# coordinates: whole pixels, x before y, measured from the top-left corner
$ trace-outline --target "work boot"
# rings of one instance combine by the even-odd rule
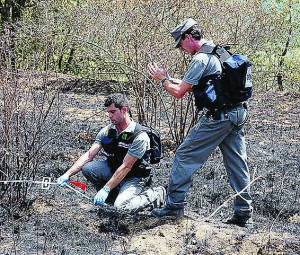
[[[233,216],[225,221],[226,224],[233,224],[241,227],[245,227],[251,229],[249,228],[253,228],[253,220],[251,216],[241,216],[237,214],[234,214]]]
[[[172,216],[176,218],[179,218],[184,216],[184,209],[182,208],[174,209],[176,208],[170,208],[167,206],[166,206],[162,208],[157,208],[152,210],[151,215],[158,218],[168,216]]]

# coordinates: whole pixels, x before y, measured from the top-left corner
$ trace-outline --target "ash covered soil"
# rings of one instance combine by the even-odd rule
[[[300,123],[300,95],[295,93],[273,92],[257,92],[253,100],[249,103],[250,117],[245,127],[247,141],[248,159],[252,179],[258,178],[251,187],[254,203],[254,228],[249,230],[235,226],[226,225],[222,222],[232,214],[232,192],[229,186],[220,151],[216,150],[202,169],[194,175],[194,182],[187,198],[186,217],[175,221],[168,219],[155,219],[149,216],[149,211],[134,215],[128,215],[109,206],[99,208],[92,205],[89,200],[68,189],[51,186],[49,190],[42,189],[37,185],[33,185],[29,191],[28,203],[22,206],[22,210],[8,214],[4,208],[0,208],[0,254],[157,254],[300,254],[300,160],[299,153],[300,135],[299,131]],[[61,127],[62,138],[54,144],[49,152],[49,159],[39,172],[40,177],[47,176],[54,180],[66,171],[81,154],[88,149],[100,128],[108,123],[102,105],[106,94],[114,91],[113,84],[107,83],[108,90],[99,89],[99,86],[90,86],[88,92],[77,84],[65,88],[61,96],[64,114],[64,123]],[[165,145],[165,158],[154,169],[153,185],[166,185],[171,167],[174,149]],[[88,182],[87,196],[93,197],[96,192]],[[86,181],[80,172],[73,180]]]

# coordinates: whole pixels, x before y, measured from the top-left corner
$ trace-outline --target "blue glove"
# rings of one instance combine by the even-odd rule
[[[61,176],[57,179],[57,184],[59,184],[61,186],[65,186],[66,185],[68,180],[69,180],[69,175],[65,174]]]
[[[109,187],[105,185],[99,192],[98,190],[98,192],[94,198],[94,204],[97,205],[103,205],[105,204],[105,200],[106,200],[109,194],[110,190],[110,188]]]

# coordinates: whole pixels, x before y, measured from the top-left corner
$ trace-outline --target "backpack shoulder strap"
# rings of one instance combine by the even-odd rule
[[[225,47],[218,45],[217,45],[214,50],[213,54],[217,56],[219,59],[222,65],[223,65],[224,62],[230,57],[231,57],[230,51],[229,53],[225,48]]]
[[[231,55],[226,49],[226,48],[220,45],[214,45],[216,46],[208,45],[203,45],[200,50],[199,53],[213,54],[214,55],[219,59],[222,65],[223,65],[223,62],[227,60]]]
[[[204,44],[198,52],[200,53],[213,54],[214,51],[216,46],[215,46]]]

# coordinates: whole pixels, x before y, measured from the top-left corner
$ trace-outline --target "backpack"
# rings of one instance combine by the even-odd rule
[[[160,134],[157,130],[153,128],[146,125],[142,125],[138,123],[137,122],[134,132],[134,138],[138,136],[141,132],[146,132],[150,139],[150,151],[149,149],[150,156],[149,163],[151,164],[155,164],[159,163],[161,158],[162,158],[162,148]]]
[[[219,45],[213,46],[205,45],[203,51],[201,50],[202,53],[206,53],[215,55],[221,63],[222,69],[222,73],[220,79],[221,88],[216,88],[216,95],[213,94],[210,87],[207,88],[206,91],[209,98],[213,100],[217,95],[221,96],[221,107],[225,105],[232,105],[243,102],[251,98],[252,94],[252,64],[245,55],[237,54],[233,54],[229,52],[226,48]]]

